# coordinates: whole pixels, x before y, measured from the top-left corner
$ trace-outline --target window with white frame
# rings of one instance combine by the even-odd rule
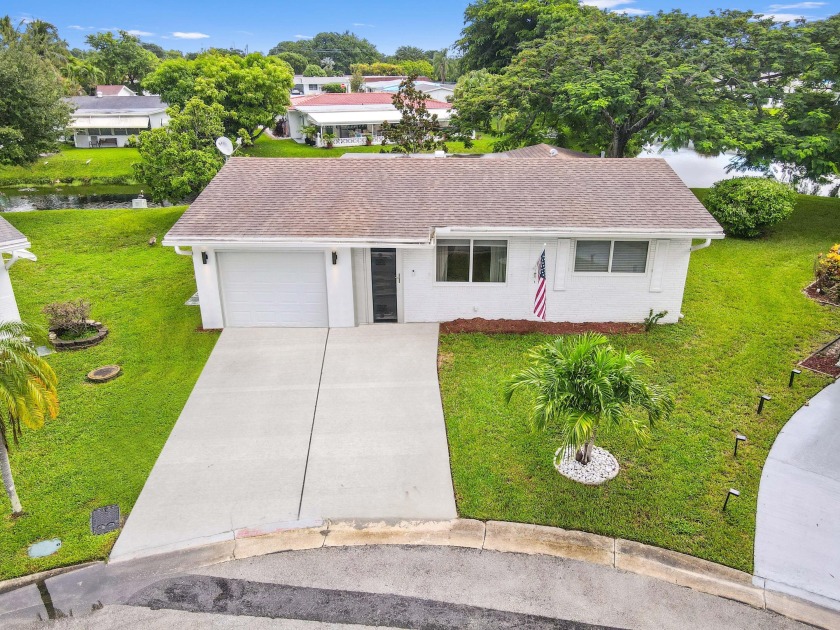
[[[577,240],[575,251],[575,272],[582,273],[617,273],[630,274],[637,273],[642,274],[646,272],[646,267],[649,245],[649,241],[611,241]]]
[[[507,247],[508,243],[504,240],[457,239],[441,239],[437,241],[436,262],[436,281],[444,282],[504,283],[506,279]]]

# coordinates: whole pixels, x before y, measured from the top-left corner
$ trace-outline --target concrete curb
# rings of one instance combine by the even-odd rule
[[[445,521],[298,521],[241,529],[179,545],[178,549],[152,549],[119,559],[119,564],[131,560],[141,567],[144,561],[163,562],[169,570],[182,572],[217,563],[280,552],[344,546],[379,545],[428,545],[461,547],[470,549],[542,555],[595,563],[669,582],[697,591],[747,604],[822,628],[840,629],[840,612],[797,597],[766,588],[764,580],[734,569],[687,555],[631,541],[577,531],[530,524],[466,519],[456,519]],[[59,569],[0,583],[0,592],[28,584],[77,567]]]

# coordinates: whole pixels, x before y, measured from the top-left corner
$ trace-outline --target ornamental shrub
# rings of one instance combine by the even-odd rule
[[[75,301],[59,302],[51,303],[44,307],[43,312],[47,315],[50,329],[70,332],[74,334],[82,334],[88,327],[87,321],[90,313],[90,302],[80,299]]]
[[[822,294],[837,295],[840,284],[840,244],[836,244],[825,254],[819,254],[815,266],[815,275],[817,288]]]
[[[322,92],[331,93],[342,93],[346,92],[345,86],[340,83],[329,83],[321,85]]]
[[[795,190],[789,185],[770,179],[754,177],[738,177],[717,182],[706,196],[705,203],[709,211],[729,235],[744,238],[753,238],[763,235],[767,229],[791,215],[797,198]]]

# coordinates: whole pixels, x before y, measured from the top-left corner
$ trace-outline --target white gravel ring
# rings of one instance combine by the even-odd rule
[[[571,480],[588,485],[599,485],[616,477],[619,471],[619,465],[615,457],[605,449],[595,446],[592,451],[590,462],[585,467],[575,460],[576,449],[570,448],[564,451],[563,447],[558,448],[554,457],[554,465],[558,472]]]

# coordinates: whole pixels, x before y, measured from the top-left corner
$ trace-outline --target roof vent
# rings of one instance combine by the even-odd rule
[[[103,93],[101,91],[97,91],[96,93],[96,97],[98,98],[102,98],[103,97]]]
[[[554,148],[552,148],[551,150],[550,148],[549,155],[550,157],[554,157],[558,155],[558,150]]]
[[[447,153],[443,150],[436,150],[434,153],[434,157],[437,158],[445,158]]]

